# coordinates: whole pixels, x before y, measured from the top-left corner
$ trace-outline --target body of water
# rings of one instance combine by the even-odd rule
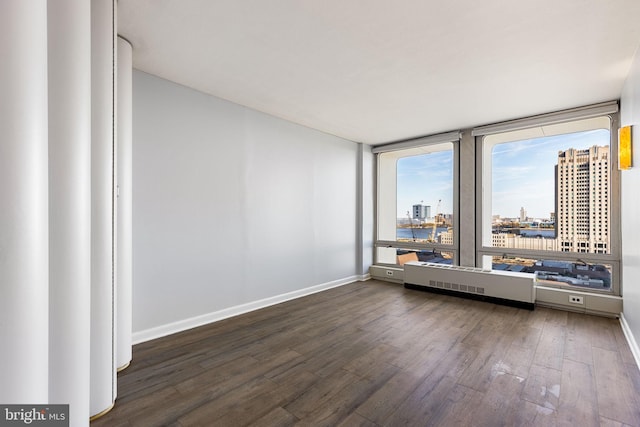
[[[420,240],[426,240],[431,238],[432,228],[429,227],[425,228],[414,228],[413,230],[410,228],[396,228],[396,235],[397,239],[414,239],[413,234],[415,234],[415,239]],[[519,234],[524,237],[535,238],[535,237],[548,238],[555,238],[555,229],[534,229],[530,228],[524,229],[505,230],[505,232],[510,232],[515,234]],[[437,227],[436,232],[436,236],[443,232],[447,232],[447,227]]]
[[[554,229],[520,229],[520,235],[524,237],[535,237],[552,238],[556,237]],[[517,229],[513,231],[517,234]]]
[[[414,228],[413,232],[415,235],[415,239],[420,240],[425,240],[431,238],[432,228],[428,227],[429,228]],[[396,233],[397,239],[413,239],[412,228],[397,228]],[[436,227],[436,236],[443,232],[447,232],[447,227]]]

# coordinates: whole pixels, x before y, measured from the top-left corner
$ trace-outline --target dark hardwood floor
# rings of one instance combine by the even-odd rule
[[[117,402],[111,412],[93,422],[92,426],[339,426],[468,426],[640,426],[640,374],[617,320],[542,308],[531,311],[405,289],[399,285],[370,281],[351,284],[135,346],[131,365],[119,374]]]

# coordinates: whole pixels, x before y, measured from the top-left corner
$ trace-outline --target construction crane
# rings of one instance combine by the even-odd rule
[[[409,220],[411,231],[412,237],[412,241],[416,242],[416,236],[415,231],[413,225],[412,217],[411,216],[410,211],[407,211],[407,216]]]
[[[433,220],[433,225],[431,235],[429,241],[435,243],[436,241],[437,222],[440,211],[441,203],[441,199],[439,199],[437,205],[434,215]]]

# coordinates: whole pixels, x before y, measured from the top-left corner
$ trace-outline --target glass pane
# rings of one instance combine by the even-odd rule
[[[403,157],[399,158],[397,162],[397,184],[396,241],[403,242],[437,243],[453,245],[454,236],[453,225],[453,172],[454,168],[453,157],[453,144],[439,144],[438,149],[427,153]]]
[[[377,248],[377,259],[379,263],[404,265],[406,262],[415,261],[436,263],[452,265],[454,256],[453,252],[440,251],[436,250],[421,250],[397,248]]]
[[[610,230],[610,196],[611,192],[610,167],[610,133],[608,129],[598,129],[552,136],[494,144],[491,154],[492,168],[491,198],[492,214],[492,232],[491,245],[495,247],[533,250],[609,254],[611,249]]]
[[[515,257],[493,257],[492,267],[494,270],[511,271],[535,274],[536,282],[542,285],[579,287],[592,289],[607,290],[611,290],[611,278],[612,266],[607,264],[600,264],[580,262],[573,260],[540,260]]]

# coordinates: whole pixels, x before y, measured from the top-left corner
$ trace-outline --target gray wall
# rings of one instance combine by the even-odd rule
[[[260,113],[141,72],[134,72],[133,206],[134,285],[133,334],[172,324],[165,332],[191,325],[189,320],[216,312],[233,313],[235,308],[260,300],[300,292],[311,287],[353,281],[363,266],[357,267],[357,223],[357,144]]]
[[[640,143],[640,52],[637,52],[624,88],[621,100],[621,126],[634,125],[632,139],[634,143],[633,161],[635,166],[631,169],[622,172],[622,216],[621,220],[622,230],[622,263],[623,273],[622,282],[623,304],[623,313],[637,344],[640,339],[640,198],[638,198],[638,189],[640,189],[640,151],[638,147]]]

